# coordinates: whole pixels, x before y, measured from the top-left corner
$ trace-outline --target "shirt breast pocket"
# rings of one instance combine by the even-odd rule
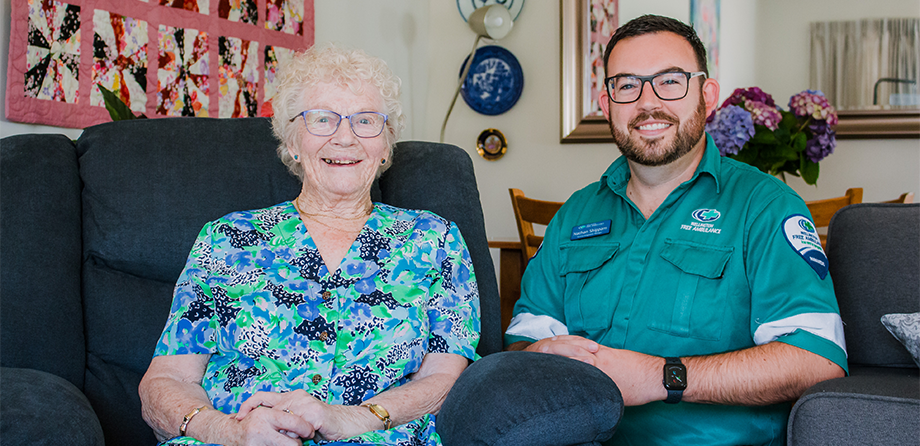
[[[677,336],[716,341],[721,339],[723,312],[721,308],[726,290],[722,279],[726,267],[733,253],[733,247],[707,245],[679,240],[665,239],[665,246],[659,256],[676,268],[663,274],[676,279],[661,281],[662,286],[668,287],[659,294],[660,304],[656,317],[648,324],[648,328]]]
[[[610,281],[595,280],[603,266],[614,257],[619,249],[619,243],[578,243],[560,246],[563,257],[563,263],[560,273],[565,279],[564,301],[567,327],[570,333],[585,333],[591,336],[608,330],[618,296],[610,296]]]

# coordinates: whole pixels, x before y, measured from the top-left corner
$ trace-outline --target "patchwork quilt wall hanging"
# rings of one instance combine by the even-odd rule
[[[11,121],[75,128],[82,128],[111,120],[98,85],[114,92],[137,114],[145,114],[148,118],[186,116],[227,118],[257,116],[274,94],[277,68],[295,53],[314,44],[314,19],[313,0],[13,0],[6,97],[6,118]]]

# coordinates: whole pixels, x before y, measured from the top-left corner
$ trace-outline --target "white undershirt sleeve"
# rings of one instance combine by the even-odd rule
[[[559,321],[549,316],[543,315],[535,315],[528,313],[520,313],[512,319],[506,332],[508,335],[525,337],[537,340],[559,335],[568,335],[567,327]]]

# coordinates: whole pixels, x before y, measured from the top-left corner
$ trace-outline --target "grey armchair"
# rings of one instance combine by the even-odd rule
[[[914,313],[920,311],[920,204],[880,204],[866,203],[844,207],[832,218],[828,232],[827,255],[843,322],[850,369],[850,376],[820,383],[812,387],[795,404],[788,420],[788,445],[834,445],[847,444],[874,445],[917,444],[920,438],[920,373],[909,353],[886,329],[880,321],[881,316],[892,313]]]

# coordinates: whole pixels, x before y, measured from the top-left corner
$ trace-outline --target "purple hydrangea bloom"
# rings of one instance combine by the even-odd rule
[[[746,100],[764,103],[768,106],[775,107],[775,103],[771,95],[763,91],[757,87],[751,87],[747,89],[736,89],[729,98],[728,98],[723,102],[722,107],[729,105],[739,105],[744,104]]]
[[[754,124],[751,115],[751,113],[736,105],[728,105],[718,110],[711,122],[706,124],[706,130],[710,135],[719,149],[722,156],[732,155],[736,154],[755,133]]]
[[[815,163],[819,162],[834,151],[836,144],[835,132],[830,127],[827,121],[819,120],[808,126],[814,136],[806,142],[806,146],[805,153],[809,160]]]

